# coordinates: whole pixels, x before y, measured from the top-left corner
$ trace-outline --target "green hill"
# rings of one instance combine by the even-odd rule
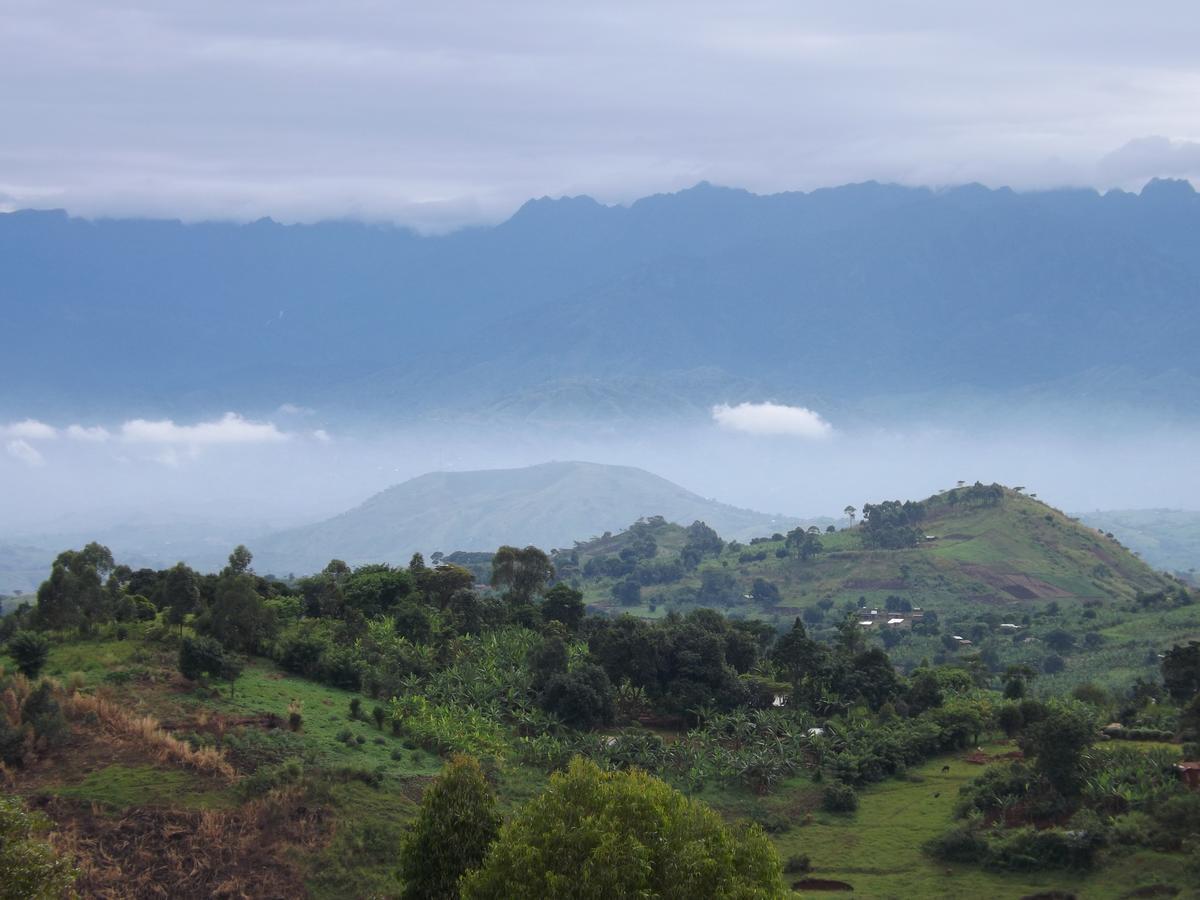
[[[1200,512],[1174,509],[1135,509],[1100,511],[1081,514],[1080,519],[1087,524],[1105,532],[1110,532],[1154,567],[1195,577],[1200,567]]]
[[[802,615],[812,633],[829,637],[851,612],[874,641],[882,642],[900,665],[981,654],[989,663],[1023,663],[1044,672],[1042,682],[1094,680],[1117,684],[1154,669],[1163,642],[1200,636],[1200,606],[1193,606],[1174,580],[1156,572],[1124,546],[1032,497],[998,486],[954,489],[907,507],[919,511],[913,521],[881,531],[864,523],[837,532],[814,535],[821,549],[807,558],[782,535],[745,544],[731,543],[692,566],[680,562],[680,553],[688,539],[684,529],[663,522],[643,523],[608,539],[584,543],[558,556],[560,569],[583,588],[588,601],[599,608],[651,617],[703,605],[782,623]],[[654,556],[636,559],[647,537],[653,538]],[[911,546],[882,548],[897,535]]]
[[[584,536],[615,530],[643,516],[658,515],[679,523],[703,519],[728,536],[741,537],[795,526],[799,520],[741,509],[704,498],[667,480],[637,468],[581,462],[554,462],[524,468],[430,473],[385,490],[353,509],[327,521],[258,538],[252,544],[259,570],[279,573],[316,571],[334,557],[353,564],[384,561],[404,564],[414,551],[491,551],[503,544],[555,547]]]

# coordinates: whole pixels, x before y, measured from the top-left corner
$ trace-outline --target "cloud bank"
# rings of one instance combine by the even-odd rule
[[[0,38],[0,80],[23,88],[0,93],[0,208],[62,206],[77,214],[303,221],[335,217],[385,219],[435,230],[504,218],[529,197],[586,193],[611,203],[709,180],[767,193],[871,179],[939,185],[973,181],[1024,188],[1148,176],[1141,158],[1100,161],[1110,150],[1147,135],[1195,139],[1195,98],[1200,79],[1194,0],[1150,0],[1136,14],[1126,5],[1069,0],[983,5],[930,0],[899,4],[877,0],[819,6],[782,0],[580,4],[527,0],[433,4],[233,2],[58,1],[6,4]],[[1200,176],[1189,151],[1170,155],[1175,174]]]
[[[832,435],[834,429],[819,414],[807,408],[777,404],[771,402],[755,403],[746,402],[731,406],[723,404],[712,407],[713,420],[722,428],[757,435],[780,435],[811,439],[825,439]]]
[[[17,439],[6,442],[6,450],[9,455],[20,462],[31,467],[39,467],[45,465],[45,460],[41,453],[24,439]]]
[[[168,419],[154,421],[142,419],[135,419],[125,422],[121,427],[120,435],[123,441],[134,443],[177,444],[196,446],[228,444],[248,444],[275,443],[289,440],[289,435],[279,430],[273,423],[250,421],[230,411],[218,420],[190,425],[179,425]]]

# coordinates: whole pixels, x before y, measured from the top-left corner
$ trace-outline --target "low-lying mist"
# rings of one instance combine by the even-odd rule
[[[1200,508],[1200,482],[1193,469],[1200,428],[1187,422],[1131,427],[1121,419],[1056,420],[1013,416],[994,419],[991,425],[906,424],[771,428],[769,415],[728,416],[728,411],[712,420],[668,424],[623,420],[618,424],[560,425],[414,425],[402,428],[291,428],[287,418],[251,420],[228,416],[208,423],[92,423],[88,427],[30,421],[7,424],[0,459],[0,493],[4,497],[0,536],[10,542],[38,535],[85,535],[205,523],[235,542],[282,527],[334,516],[388,486],[430,471],[516,467],[554,460],[581,460],[642,467],[704,496],[738,506],[799,517],[838,516],[846,505],[891,498],[920,498],[962,480],[1022,485],[1053,505],[1073,511],[1113,508]]]

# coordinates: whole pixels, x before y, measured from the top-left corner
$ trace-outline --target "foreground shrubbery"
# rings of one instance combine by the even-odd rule
[[[990,769],[962,789],[956,813],[962,822],[925,846],[929,853],[947,861],[976,863],[997,870],[1086,869],[1094,865],[1100,850],[1110,844],[1149,847],[1160,850],[1179,850],[1189,835],[1200,834],[1200,794],[1187,790],[1174,771],[1180,755],[1173,749],[1145,749],[1122,745],[1091,751],[1096,729],[1088,708],[1080,704],[1053,703],[1017,738],[1030,758]]]
[[[593,763],[577,758],[565,773],[553,776],[546,792],[526,805],[512,822],[506,825],[482,865],[463,880],[464,898],[556,898],[566,896],[607,897],[782,897],[784,893],[778,857],[766,836],[754,825],[740,832],[727,826],[713,810],[641,772],[603,772]]]
[[[56,855],[52,847],[38,836],[49,829],[49,822],[43,817],[27,813],[17,798],[0,798],[0,900],[54,900],[69,895],[77,874],[69,860]]]

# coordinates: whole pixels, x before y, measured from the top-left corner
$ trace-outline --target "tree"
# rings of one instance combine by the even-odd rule
[[[187,679],[196,680],[206,676],[233,682],[241,672],[241,666],[235,657],[228,653],[220,643],[213,639],[205,637],[185,637],[181,643],[178,661],[179,670]]]
[[[400,852],[400,870],[404,883],[403,898],[418,899],[459,898],[459,881],[464,874],[478,867],[498,835],[502,819],[497,809],[494,795],[477,760],[469,756],[455,755],[424,794],[416,820],[402,842]]]
[[[19,799],[12,797],[0,797],[0,900],[54,900],[69,895],[78,873],[67,858],[57,856],[52,847],[38,836],[40,832],[48,831],[51,823],[44,817],[26,812]]]
[[[610,591],[613,597],[621,606],[635,606],[641,603],[641,586],[639,582],[631,578],[627,578],[614,584]]]
[[[245,545],[238,545],[231,553],[228,559],[228,567],[234,574],[245,574],[251,572],[252,554]]]
[[[103,589],[103,580],[115,567],[110,549],[93,541],[79,551],[69,550],[59,554],[52,565],[50,577],[40,586],[37,593],[38,601],[34,616],[36,627],[55,630],[72,627],[87,627],[104,617],[106,595]]]
[[[1164,685],[1172,698],[1179,703],[1184,703],[1200,692],[1200,642],[1190,640],[1187,645],[1175,645],[1164,654],[1161,665]]]
[[[780,672],[788,681],[797,682],[803,675],[823,665],[826,649],[809,638],[803,623],[798,617],[789,632],[778,639],[771,653],[771,658]]]
[[[537,547],[531,546],[520,549],[506,545],[499,548],[493,558],[491,583],[495,587],[505,587],[517,602],[530,602],[533,596],[541,591],[547,582],[554,577],[554,568],[548,556]]]
[[[418,583],[429,600],[440,609],[445,609],[457,592],[470,590],[474,586],[475,578],[471,571],[461,566],[453,564],[439,564],[433,570],[426,569],[418,579]]]
[[[847,505],[843,511],[847,518],[853,523],[854,521],[857,510],[853,505]]]
[[[1014,665],[1008,667],[1002,677],[1004,689],[1003,694],[1006,699],[1019,700],[1025,696],[1028,682],[1036,678],[1037,674],[1035,670],[1028,666],[1022,665]]]
[[[586,610],[582,593],[564,583],[559,583],[546,592],[541,607],[542,618],[546,622],[559,621],[572,633],[578,631]]]
[[[180,561],[168,571],[162,583],[161,593],[162,603],[167,611],[167,621],[172,624],[179,624],[181,636],[183,624],[187,615],[197,611],[200,603],[200,594],[195,571]]]
[[[462,883],[464,897],[476,900],[487,898],[634,897],[783,897],[784,891],[778,857],[766,836],[756,825],[739,832],[726,825],[712,809],[639,770],[605,772],[589,760],[575,758],[566,772],[554,775],[547,791],[527,804],[505,828],[480,868],[467,874]]]
[[[1056,628],[1045,634],[1043,640],[1055,653],[1062,654],[1068,654],[1073,648],[1075,643],[1075,639],[1074,635],[1062,628]]]
[[[1026,726],[1018,741],[1021,750],[1028,756],[1034,758],[1037,770],[1057,790],[1066,797],[1075,796],[1083,782],[1085,753],[1095,740],[1096,730],[1094,711],[1079,703],[1053,703],[1048,705],[1042,718]]]
[[[757,602],[770,605],[777,605],[780,601],[780,591],[776,585],[760,577],[756,577],[752,583],[751,594],[754,600]]]
[[[196,622],[197,630],[214,637],[227,649],[251,653],[272,636],[275,630],[275,618],[271,609],[266,606],[257,591],[254,577],[234,563],[237,550],[230,558],[231,564],[218,577],[211,605]]]
[[[538,700],[543,709],[554,714],[566,724],[580,730],[589,730],[612,721],[614,713],[614,699],[612,685],[603,668],[592,663],[585,663],[570,670],[550,675]]]
[[[49,642],[44,636],[30,631],[20,631],[8,642],[8,651],[15,661],[19,670],[27,677],[33,679],[39,675],[47,660],[49,652]]]

